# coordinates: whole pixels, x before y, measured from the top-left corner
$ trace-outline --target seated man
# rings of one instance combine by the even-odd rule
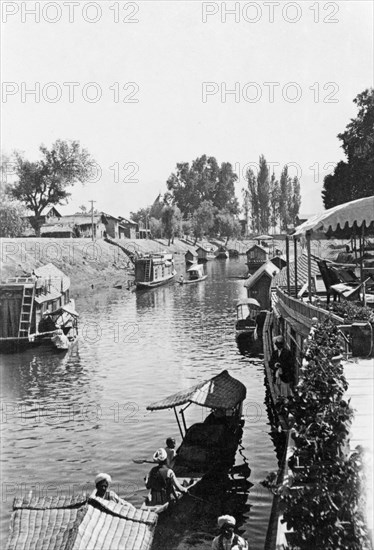
[[[127,505],[128,503],[124,500],[119,497],[114,491],[108,490],[109,485],[112,481],[111,476],[105,473],[99,473],[95,479],[95,484],[96,488],[91,495],[93,497],[98,497],[106,500],[115,502],[120,504]]]
[[[273,379],[281,397],[286,397],[293,395],[291,387],[294,382],[294,360],[291,352],[284,347],[284,340],[282,336],[278,336],[273,340],[276,348],[272,354],[269,364],[270,369],[273,371]]]
[[[247,550],[248,546],[247,542],[241,537],[235,534],[234,530],[236,523],[235,518],[229,515],[225,515],[218,518],[218,526],[220,530],[220,535],[214,538],[212,545],[212,550]]]
[[[188,489],[180,485],[172,469],[167,466],[167,454],[164,448],[160,448],[153,454],[153,460],[159,464],[152,468],[146,478],[146,488],[150,490],[150,497],[148,497],[148,505],[157,505],[171,501],[173,496],[177,500],[179,497],[179,493],[187,493]]]

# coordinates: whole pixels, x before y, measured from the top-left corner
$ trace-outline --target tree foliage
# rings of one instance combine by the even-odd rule
[[[13,238],[22,236],[29,223],[26,217],[26,211],[22,204],[16,201],[9,200],[9,197],[4,196],[1,192],[0,197],[0,237],[4,237]]]
[[[192,226],[192,230],[195,238],[195,242],[200,239],[205,235],[209,233],[212,228],[214,227],[216,210],[211,201],[203,201],[193,214],[191,222]]]
[[[174,241],[174,238],[180,235],[181,231],[181,212],[177,206],[173,205],[165,205],[163,209],[161,218],[162,222],[163,232],[165,236],[169,241],[169,244]]]
[[[344,131],[337,136],[342,143],[341,145],[347,158],[346,162],[341,160],[336,166],[333,173],[325,176],[322,194],[325,209],[353,200],[374,195],[374,89],[366,89],[353,100],[358,108],[357,118],[351,120]]]
[[[92,170],[93,162],[88,152],[81,148],[78,141],[69,141],[57,140],[50,149],[43,145],[39,147],[42,158],[36,162],[27,160],[18,152],[14,153],[17,181],[7,187],[7,193],[12,197],[18,200],[34,213],[36,224],[36,230],[38,235],[40,227],[39,219],[45,208],[52,205],[60,204],[69,199],[68,188],[78,182],[85,183],[88,179]]]
[[[238,176],[234,173],[231,163],[225,162],[219,165],[215,158],[202,155],[190,164],[186,162],[178,163],[175,172],[171,174],[167,181],[168,192],[166,198],[173,204],[177,205],[185,218],[193,215],[204,201],[208,201],[218,210],[225,209],[233,214],[237,214],[239,210],[238,202],[235,196],[235,189],[234,185]]]
[[[294,224],[300,208],[301,201],[300,188],[300,184],[297,177],[290,178],[287,165],[283,168],[279,182],[273,173],[270,178],[269,169],[265,158],[262,154],[259,160],[259,170],[256,177],[252,169],[248,170],[246,176],[247,184],[247,188],[243,190],[245,210],[251,212],[251,228],[254,233],[267,233],[270,227],[275,228],[279,222],[281,230],[286,231],[290,225]]]

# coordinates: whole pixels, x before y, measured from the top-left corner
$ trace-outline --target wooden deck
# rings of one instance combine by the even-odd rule
[[[373,403],[374,397],[374,359],[358,359],[354,358],[344,363],[344,373],[348,382],[349,386],[345,395],[346,399],[351,399],[351,406],[355,410],[355,414],[350,433],[350,446],[353,450],[358,444],[364,448],[364,469],[366,480],[365,493],[364,498],[366,502],[366,521],[371,534],[371,539],[373,542],[373,469],[374,413]]]

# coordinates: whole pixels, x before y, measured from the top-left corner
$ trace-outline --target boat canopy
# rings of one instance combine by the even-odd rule
[[[201,275],[204,275],[204,266],[200,264],[194,264],[186,271],[189,272],[197,272]]]
[[[373,230],[374,226],[374,196],[370,196],[345,203],[336,206],[312,217],[298,227],[293,235],[295,237],[304,235],[308,232],[322,232],[336,236],[348,235],[359,228],[363,226],[367,229]]]
[[[235,407],[245,399],[246,395],[246,387],[238,380],[230,376],[226,369],[218,375],[206,381],[204,381],[186,390],[174,394],[158,402],[153,403],[147,406],[147,410],[158,410],[172,408],[189,403],[194,403],[201,406],[216,409],[231,409]]]
[[[261,305],[260,304],[256,299],[252,298],[247,298],[239,300],[238,300],[236,304],[236,307],[240,307],[241,306],[246,305],[254,307],[257,307],[261,309]]]
[[[47,314],[51,316],[56,316],[65,313],[67,313],[73,317],[79,317],[79,314],[75,311],[71,305],[67,304],[51,312],[46,312]]]

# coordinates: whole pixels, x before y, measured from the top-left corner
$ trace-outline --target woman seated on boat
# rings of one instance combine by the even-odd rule
[[[248,549],[248,544],[243,538],[233,532],[236,524],[235,518],[229,515],[225,515],[218,518],[218,526],[220,530],[220,535],[214,538],[212,545],[212,550],[241,550]]]
[[[159,464],[152,468],[146,478],[146,488],[150,490],[150,497],[148,500],[147,504],[152,506],[162,504],[168,502],[173,498],[178,499],[179,495],[178,493],[186,493],[189,491],[179,483],[172,469],[167,466],[168,457],[165,448],[160,448],[153,454],[153,460]]]
[[[97,497],[101,498],[105,500],[112,501],[120,504],[127,505],[128,503],[124,500],[119,497],[114,491],[108,489],[109,485],[112,481],[111,475],[104,473],[99,473],[95,478],[95,482],[96,490],[94,490],[91,496],[93,497]]]

